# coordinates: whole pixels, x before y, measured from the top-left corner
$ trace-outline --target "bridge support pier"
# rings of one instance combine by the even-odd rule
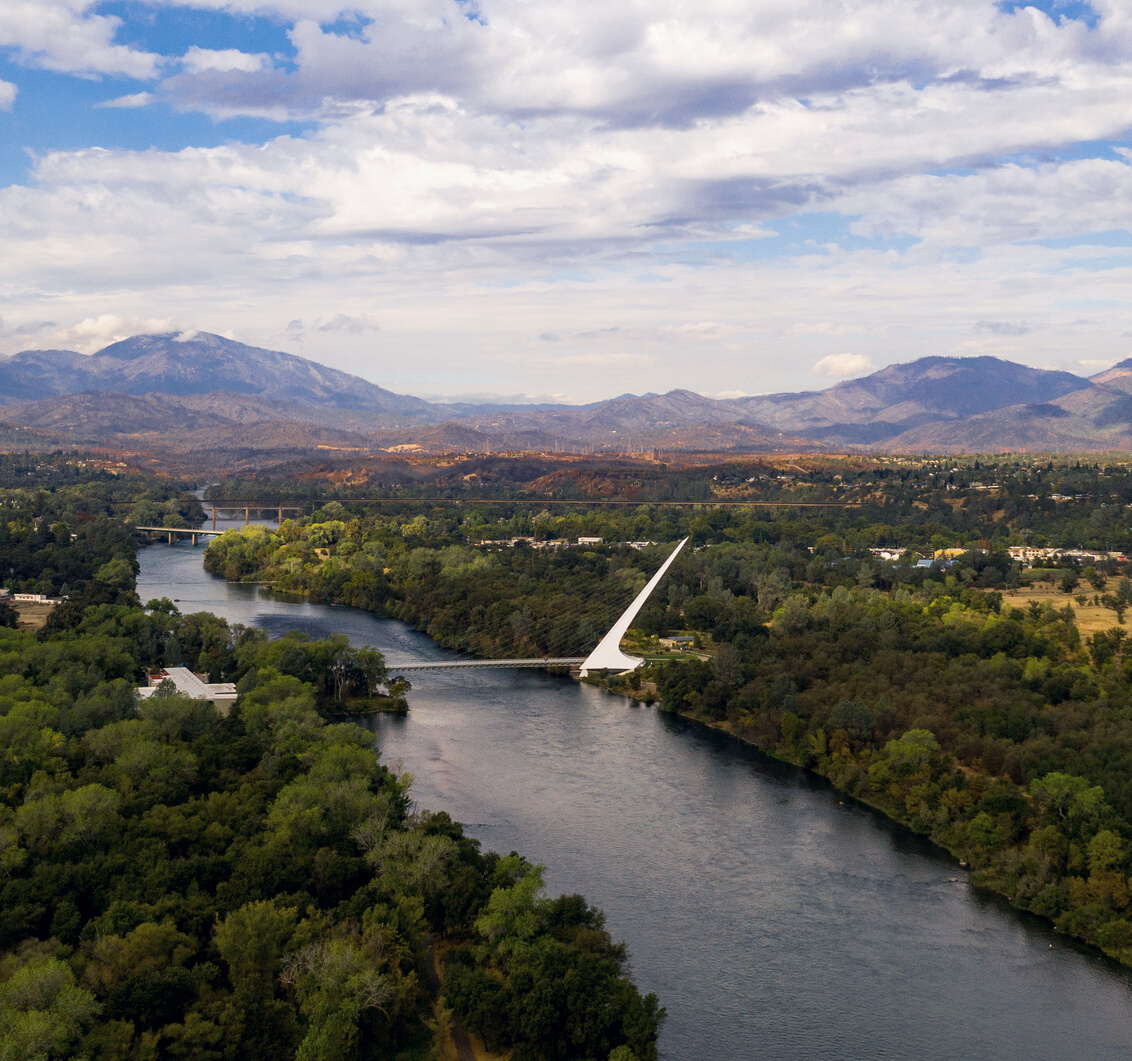
[[[216,529],[217,515],[217,508],[215,504],[213,504],[212,509],[212,529],[215,530]]]
[[[245,526],[248,526],[250,523],[250,507],[245,507]]]
[[[173,544],[173,533],[170,531],[168,534],[168,544],[171,545]]]

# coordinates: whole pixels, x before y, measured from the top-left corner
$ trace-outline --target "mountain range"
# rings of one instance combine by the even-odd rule
[[[66,350],[29,350],[0,361],[0,445],[98,445],[139,450],[339,450],[351,452],[549,450],[616,452],[645,449],[752,452],[853,450],[879,452],[1100,451],[1132,448],[1132,358],[1092,377],[1033,368],[992,357],[926,357],[818,391],[713,399],[682,389],[663,394],[626,395],[582,406],[441,404],[391,392],[371,382],[294,355],[245,345],[208,332],[135,336],[88,355]]]

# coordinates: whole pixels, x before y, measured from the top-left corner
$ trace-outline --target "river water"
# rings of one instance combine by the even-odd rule
[[[998,1061],[1100,1061],[1132,1058],[1132,975],[970,888],[952,860],[865,809],[843,803],[825,783],[712,731],[560,677],[526,670],[415,673],[408,717],[378,717],[371,722],[383,759],[413,773],[416,802],[459,819],[489,849],[519,852],[546,865],[551,893],[578,891],[604,910],[614,937],[628,941],[637,985],[657,993],[669,1013],[660,1044],[665,1061],[764,1059],[771,1061],[926,1061],[983,1058]],[[203,548],[183,544],[142,549],[139,595],[178,598],[182,612],[205,610],[278,635],[297,628],[321,637],[337,631],[382,650],[391,664],[451,655],[406,626],[348,608],[276,601],[258,587],[227,585],[202,570]]]

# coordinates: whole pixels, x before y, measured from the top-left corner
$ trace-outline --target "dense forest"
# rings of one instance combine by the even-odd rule
[[[601,913],[579,896],[546,897],[540,868],[517,855],[486,853],[447,815],[416,808],[409,778],[382,766],[370,733],[332,713],[342,690],[386,680],[379,654],[293,635],[275,641],[207,614],[182,615],[168,599],[141,605],[134,592],[135,541],[120,517],[76,518],[98,506],[86,484],[42,493],[3,492],[9,515],[0,561],[14,569],[32,539],[49,562],[43,577],[68,579],[74,592],[39,632],[0,627],[0,1055],[11,1059],[86,1058],[95,1061],[295,1058],[304,1061],[442,1058],[449,1014],[513,1061],[654,1061],[663,1009],[628,980],[626,950],[607,933]],[[236,681],[240,698],[227,714],[164,688],[140,704],[133,689],[152,668],[185,664],[215,680]]]
[[[451,647],[489,656],[585,654],[681,536],[693,539],[631,633],[638,643],[676,632],[694,635],[699,651],[665,662],[661,655],[611,686],[729,731],[775,755],[822,773],[843,790],[935,840],[974,868],[974,881],[1132,965],[1129,841],[1132,837],[1132,653],[1126,653],[1125,612],[1132,604],[1132,584],[1117,558],[1085,563],[1067,557],[1027,571],[1004,551],[1018,543],[1119,550],[1130,537],[1126,472],[1049,463],[1008,467],[1017,498],[1001,487],[1002,469],[873,469],[867,504],[833,510],[673,507],[654,503],[614,510],[531,505],[403,504],[374,511],[334,500],[275,531],[257,527],[220,537],[208,549],[206,565],[226,578],[271,581],[277,589],[355,605],[406,620]],[[518,537],[558,540],[602,536],[602,545],[547,548],[475,544]],[[1108,618],[1106,627],[1082,635],[1076,613],[1086,605]],[[896,561],[882,561],[867,550],[881,546],[909,551]],[[959,546],[963,554],[933,563],[935,549]],[[669,544],[634,549],[618,543],[650,541]]]
[[[0,490],[0,585],[13,591],[68,596],[83,604],[95,601],[114,601],[122,591],[131,596],[135,572],[135,536],[129,525],[187,526],[199,524],[205,516],[199,502],[181,483],[143,475],[117,475],[96,469],[76,457],[35,458],[0,455],[0,482],[32,480],[38,484]]]

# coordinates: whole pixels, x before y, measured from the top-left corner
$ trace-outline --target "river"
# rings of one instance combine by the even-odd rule
[[[665,1061],[888,1061],[950,1061],[974,1057],[1008,1061],[1126,1061],[1132,1054],[1132,975],[1055,935],[1050,928],[972,890],[952,860],[865,809],[841,802],[830,786],[716,732],[557,676],[528,670],[415,673],[409,715],[371,720],[383,760],[412,772],[418,805],[448,811],[490,850],[516,851],[545,864],[552,893],[579,891],[606,912],[613,937],[628,941],[637,985],[657,993],[669,1013],[660,1046]],[[205,610],[278,635],[295,628],[319,637],[344,631],[355,645],[373,644],[393,663],[451,655],[406,626],[348,608],[276,601],[258,587],[229,585],[203,572],[201,548],[184,543],[141,550],[140,596],[178,598],[182,612]]]

